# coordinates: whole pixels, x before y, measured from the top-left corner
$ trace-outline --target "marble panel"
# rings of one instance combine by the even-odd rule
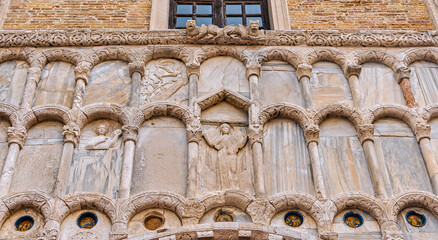
[[[40,232],[41,228],[43,228],[45,223],[44,218],[41,214],[32,209],[26,209],[22,209],[12,214],[3,224],[0,230],[0,239],[37,239]],[[25,231],[18,231],[15,224],[18,219],[24,216],[28,216],[32,217],[34,221],[33,226],[29,230]]]
[[[113,198],[117,197],[120,178],[121,167],[123,158],[123,144],[121,138],[121,127],[119,123],[109,120],[98,120],[89,124],[82,129],[78,147],[74,151],[72,163],[70,169],[66,190],[66,194],[77,192],[96,192],[101,193]]]
[[[12,126],[6,121],[0,121],[0,169],[2,169],[8,153],[8,148],[7,131],[8,127]]]
[[[278,213],[272,218],[270,225],[278,227],[282,227],[286,228],[303,233],[315,236],[318,236],[318,232],[316,223],[312,217],[308,214],[302,211],[295,209],[288,209],[290,210],[285,210]],[[303,222],[301,223],[303,224],[298,227],[292,227],[286,224],[284,219],[286,214],[291,211],[296,211],[300,213],[303,217]]]
[[[419,107],[423,107],[430,104],[438,102],[438,83],[436,79],[438,79],[438,64],[430,62],[424,61],[417,61],[410,65],[411,71],[410,81],[413,93]]]
[[[218,215],[226,215],[231,216],[233,221],[231,222],[252,222],[251,218],[248,214],[241,210],[237,208],[233,207],[218,207],[220,208],[215,208],[210,210],[203,215],[199,223],[199,224],[203,224],[219,222],[226,218],[222,218]],[[228,217],[227,220],[231,220]],[[216,219],[219,217],[221,219]]]
[[[200,76],[198,84],[198,88],[199,98],[211,92],[219,89],[224,88],[237,92],[249,98],[249,82],[246,77],[246,68],[244,64],[240,61],[234,58],[230,57],[216,57],[207,60],[201,64],[200,71]]]
[[[40,80],[37,86],[36,93],[33,104],[34,106],[46,104],[59,104],[70,108],[72,106],[75,88],[75,78],[74,67],[72,64],[64,62],[51,62],[46,65],[42,71]]]
[[[92,210],[82,210],[73,213],[66,217],[64,221],[61,223],[59,237],[60,240],[100,240],[109,239],[109,235],[111,230],[111,222],[109,218],[104,214],[98,211]],[[95,226],[91,229],[81,228],[78,226],[77,221],[81,214],[86,213],[84,212],[89,212],[94,213],[97,217],[97,222]]]
[[[402,210],[398,216],[397,220],[400,227],[403,233],[405,240],[414,240],[431,239],[435,239],[438,235],[438,220],[433,214],[426,210],[421,208],[407,208]],[[406,215],[410,211],[414,211],[425,216],[426,222],[423,227],[415,227],[411,225],[407,222]]]
[[[362,70],[359,81],[363,92],[364,100],[364,107],[370,107],[377,104],[384,104],[388,103],[405,105],[404,97],[400,86],[397,82],[394,76],[394,71],[390,68],[385,65],[378,63],[366,63],[362,65]]]
[[[299,81],[297,77],[295,68],[287,62],[277,61],[271,61],[264,64],[262,68],[260,83],[261,101],[262,105],[267,105],[275,103],[281,103],[285,102],[302,106],[302,96],[301,89]]]
[[[188,105],[188,78],[186,68],[183,62],[173,59],[161,59],[148,62],[145,69],[145,75],[141,81],[141,87],[140,92],[141,100],[142,104],[154,101],[169,101],[181,104]]]
[[[370,195],[374,195],[373,187],[364,152],[353,124],[346,119],[338,118],[331,118],[320,124],[320,135],[318,147],[323,176],[326,181],[324,181],[326,190],[329,196],[333,196],[342,192],[356,191],[365,193]]]
[[[89,104],[106,102],[107,103],[115,103],[125,107],[129,103],[131,95],[131,79],[130,77],[128,63],[120,61],[107,61],[96,66],[91,70],[88,84],[86,87],[84,99],[84,106]]]
[[[131,190],[132,194],[136,194],[141,192],[154,190],[159,191],[168,191],[185,196],[187,180],[187,138],[185,126],[182,122],[174,118],[160,117],[145,121],[139,131],[139,136],[136,149],[135,156]]]
[[[233,189],[237,189],[250,194],[254,194],[253,183],[253,175],[252,156],[246,136],[247,132],[246,127],[241,127],[233,124],[228,135],[221,133],[221,127],[217,124],[206,124],[202,125],[204,137],[199,146],[198,179],[197,178],[198,188],[197,187],[198,195],[202,195],[212,191]]]
[[[3,102],[18,106],[20,105],[24,91],[27,76],[28,64],[22,61],[8,61],[0,64],[0,102]]]
[[[313,65],[311,81],[311,94],[314,108],[327,104],[340,103],[347,104],[353,106],[353,102],[351,93],[348,81],[345,77],[343,71],[337,64],[329,62],[319,62]]]
[[[432,191],[430,179],[419,145],[412,133],[408,125],[400,121],[393,119],[383,119],[375,122],[374,140],[376,151],[383,176],[388,191],[397,194],[411,190],[415,190]]]
[[[218,122],[239,123],[247,123],[248,121],[248,113],[243,110],[232,105],[226,102],[221,102],[201,112],[201,121],[204,122]]]
[[[11,193],[16,193],[31,190],[38,190],[49,194],[53,193],[57,177],[63,149],[63,138],[62,134],[63,128],[63,124],[59,122],[46,121],[35,125],[29,129],[27,138],[23,148],[20,152],[15,168],[12,180]]]
[[[334,218],[333,225],[334,230],[338,235],[338,240],[381,240],[382,238],[380,227],[377,221],[372,216],[367,213],[360,210],[354,209],[345,210],[340,213]],[[351,211],[355,213],[360,214],[363,218],[363,222],[362,226],[355,228],[350,227],[344,222],[343,218],[346,213]]]
[[[155,215],[162,216],[164,222],[162,226],[157,229],[164,229],[181,227],[182,224],[179,218],[175,213],[165,209],[152,208],[141,212],[135,215],[128,223],[127,230],[128,228],[128,237],[138,236],[150,233],[156,230],[148,230],[145,226],[145,220],[148,216]]]
[[[290,120],[282,119],[273,119],[264,126],[263,140],[264,156],[264,169],[267,193],[271,195],[282,192],[306,192],[311,194],[315,193],[311,170],[309,154],[302,129],[298,124]]]

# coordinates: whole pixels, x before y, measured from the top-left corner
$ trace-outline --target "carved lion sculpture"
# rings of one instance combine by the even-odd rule
[[[194,20],[189,20],[186,22],[186,26],[187,36],[192,39],[203,39],[207,40],[217,38],[219,34],[220,28],[214,25],[209,25],[207,26],[203,23],[200,27],[196,26],[196,21]]]
[[[230,25],[225,27],[224,30],[224,34],[225,38],[234,39],[236,39],[249,40],[258,38],[262,39],[264,35],[263,31],[259,31],[259,21],[251,21],[250,19],[249,24],[250,22],[249,27],[246,27],[240,24],[238,26]]]

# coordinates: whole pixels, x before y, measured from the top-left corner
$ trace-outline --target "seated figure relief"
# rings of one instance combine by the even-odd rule
[[[217,178],[219,190],[235,189],[239,189],[238,172],[237,173],[238,165],[238,157],[237,155],[240,149],[244,147],[247,141],[247,136],[240,131],[236,130],[226,123],[222,123],[217,129],[212,128],[204,132],[203,135],[206,141],[209,146],[215,148],[218,152],[218,176]]]
[[[111,139],[108,135],[109,129],[107,125],[103,124],[100,124],[96,126],[95,130],[96,136],[89,139],[85,145],[85,149],[90,150],[107,150],[111,148],[114,148],[118,142],[119,137],[121,136],[122,132],[120,129],[115,130],[113,133],[114,136]]]

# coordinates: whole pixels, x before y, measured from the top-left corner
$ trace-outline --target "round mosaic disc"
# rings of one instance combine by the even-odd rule
[[[28,216],[22,216],[24,217],[20,217],[15,223],[15,226],[17,230],[17,231],[24,232],[29,230],[33,227],[34,223],[34,219],[32,217]]]
[[[284,222],[289,226],[294,227],[298,227],[302,225],[303,221],[303,217],[300,213],[295,211],[291,211],[286,214],[284,218]]]
[[[84,212],[86,213],[81,214],[77,221],[78,226],[81,228],[86,229],[90,229],[94,227],[97,223],[97,217],[94,213],[88,212]]]
[[[425,216],[414,211],[409,211],[406,215],[406,219],[408,223],[412,226],[417,227],[422,227],[424,226],[426,222],[426,218]]]
[[[363,217],[359,214],[353,212],[349,212],[345,214],[343,219],[345,224],[348,226],[352,228],[356,228],[360,227],[363,223]]]

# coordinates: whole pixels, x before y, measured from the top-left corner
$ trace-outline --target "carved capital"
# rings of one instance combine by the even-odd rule
[[[7,132],[8,138],[8,142],[10,146],[12,143],[16,143],[17,144],[22,148],[26,139],[27,135],[27,132],[25,128],[23,127],[17,127],[19,128],[13,127],[9,127]]]
[[[51,220],[49,220],[45,225],[43,230],[39,233],[38,238],[40,240],[57,240],[58,238],[59,233],[60,225],[57,221]]]
[[[87,64],[77,64],[79,65],[74,68],[75,76],[76,81],[81,80],[83,80],[85,83],[86,85],[88,82],[88,80],[90,72],[90,66]]]
[[[411,73],[411,69],[407,67],[400,67],[396,70],[395,74],[395,77],[398,83],[400,84],[403,79],[409,79]]]
[[[349,78],[352,76],[354,76],[359,77],[362,69],[362,66],[358,65],[347,65],[346,72],[346,77]]]
[[[80,129],[78,126],[72,125],[65,125],[63,128],[63,132],[62,134],[64,138],[64,143],[73,143],[76,147],[79,141]]]
[[[139,127],[130,125],[126,125],[122,127],[123,135],[123,140],[126,141],[131,140],[135,142],[137,141]]]
[[[140,73],[142,77],[144,76],[145,72],[145,63],[142,61],[135,61],[130,63],[129,64],[129,71],[131,76],[136,72]]]
[[[187,132],[187,137],[188,143],[193,142],[199,143],[201,141],[202,137],[202,131],[200,127],[201,126],[188,126],[186,130]]]
[[[197,66],[187,66],[187,75],[189,76],[193,74],[197,75],[199,79],[200,75],[200,67],[199,65]]]
[[[423,123],[418,123],[415,128],[415,135],[418,142],[419,142],[424,138],[430,139],[431,127],[429,124]]]
[[[317,125],[309,125],[311,126],[307,126],[304,130],[304,133],[307,145],[308,145],[312,142],[314,142],[318,143],[319,141],[319,135],[320,131]]]
[[[375,141],[373,140],[374,132],[374,125],[372,124],[363,124],[365,125],[360,125],[358,128],[358,137],[360,141],[362,144],[366,141],[368,140]]]
[[[254,143],[258,143],[263,144],[263,127],[259,125],[250,125],[248,131],[249,129],[248,134],[249,140],[251,147]]]
[[[324,231],[319,234],[321,239],[326,240],[337,240],[338,238],[338,233],[334,232],[333,232]]]
[[[297,70],[297,75],[299,80],[301,80],[302,77],[308,77],[309,79],[311,78],[312,66],[307,64],[299,64]]]
[[[260,77],[261,70],[261,66],[259,65],[247,65],[246,68],[246,74],[247,78],[248,78],[253,75],[257,75],[255,76]]]

